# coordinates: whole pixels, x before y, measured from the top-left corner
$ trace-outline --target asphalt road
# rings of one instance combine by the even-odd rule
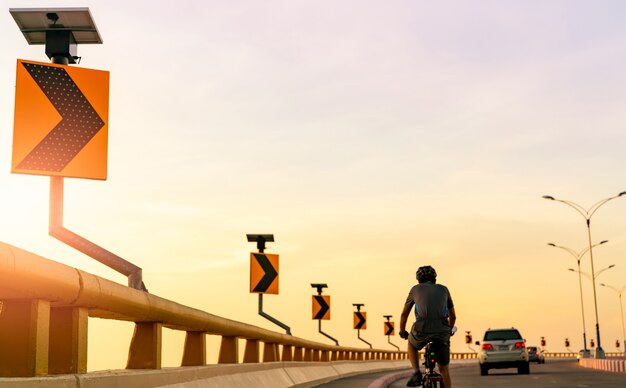
[[[529,375],[518,375],[516,369],[508,369],[490,370],[488,376],[480,376],[478,365],[451,369],[451,376],[454,387],[476,387],[539,388],[548,387],[552,388],[565,387],[587,387],[622,388],[626,387],[626,374],[606,372],[579,367],[575,361],[552,360],[547,359],[544,365],[531,364],[531,370]],[[318,386],[325,388],[347,388],[366,387],[377,378],[390,372],[358,376],[339,380]],[[406,387],[406,378],[393,383],[388,387]]]

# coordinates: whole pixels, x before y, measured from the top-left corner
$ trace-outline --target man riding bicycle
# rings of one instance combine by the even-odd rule
[[[415,372],[407,382],[407,386],[415,387],[421,385],[422,375],[419,369],[419,351],[429,342],[433,342],[432,348],[436,351],[438,368],[444,380],[445,388],[451,388],[451,382],[448,367],[450,359],[450,336],[456,320],[456,315],[452,299],[448,290],[445,286],[436,284],[436,270],[430,266],[422,266],[417,270],[416,277],[419,283],[411,288],[402,311],[400,323],[400,336],[404,339],[408,339],[408,357]],[[406,330],[407,319],[414,305],[416,320],[409,334]]]

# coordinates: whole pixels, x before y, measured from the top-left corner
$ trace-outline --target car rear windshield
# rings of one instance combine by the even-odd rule
[[[487,331],[484,337],[484,341],[505,340],[513,340],[522,338],[520,334],[517,330],[513,329],[508,329],[506,330],[501,330]]]

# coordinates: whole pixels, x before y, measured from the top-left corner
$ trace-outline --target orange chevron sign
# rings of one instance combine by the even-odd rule
[[[12,165],[11,173],[16,173],[107,180],[108,119],[109,99],[109,72],[61,65],[21,60],[17,60],[17,66]]]
[[[279,294],[279,280],[278,276],[279,268],[279,255],[275,254],[257,253],[250,253],[250,293],[273,294]]]
[[[312,319],[317,320],[330,320],[330,295],[312,295]]]
[[[387,336],[391,336],[395,335],[395,326],[394,322],[389,321],[385,321],[387,322],[384,322],[384,335]]]
[[[353,321],[354,323],[353,328],[356,329],[363,329],[363,330],[367,328],[366,318],[367,314],[368,313],[364,312],[356,311],[358,312],[354,312]]]

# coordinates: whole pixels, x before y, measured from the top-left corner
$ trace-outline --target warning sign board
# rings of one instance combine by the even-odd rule
[[[278,273],[279,269],[279,255],[274,254],[256,253],[250,253],[250,293],[275,294],[279,294],[279,285]]]
[[[353,328],[356,329],[367,329],[366,318],[367,313],[358,311],[354,313],[354,317],[353,321],[354,323]]]
[[[18,60],[17,66],[12,165],[12,172],[16,173],[107,180],[108,119],[109,99],[109,72],[47,63]]]
[[[326,295],[313,295],[312,302],[312,319],[317,320],[330,320],[330,296]]]
[[[384,322],[384,335],[387,336],[391,336],[395,335],[395,326],[394,322],[389,321],[385,321],[387,322]]]

